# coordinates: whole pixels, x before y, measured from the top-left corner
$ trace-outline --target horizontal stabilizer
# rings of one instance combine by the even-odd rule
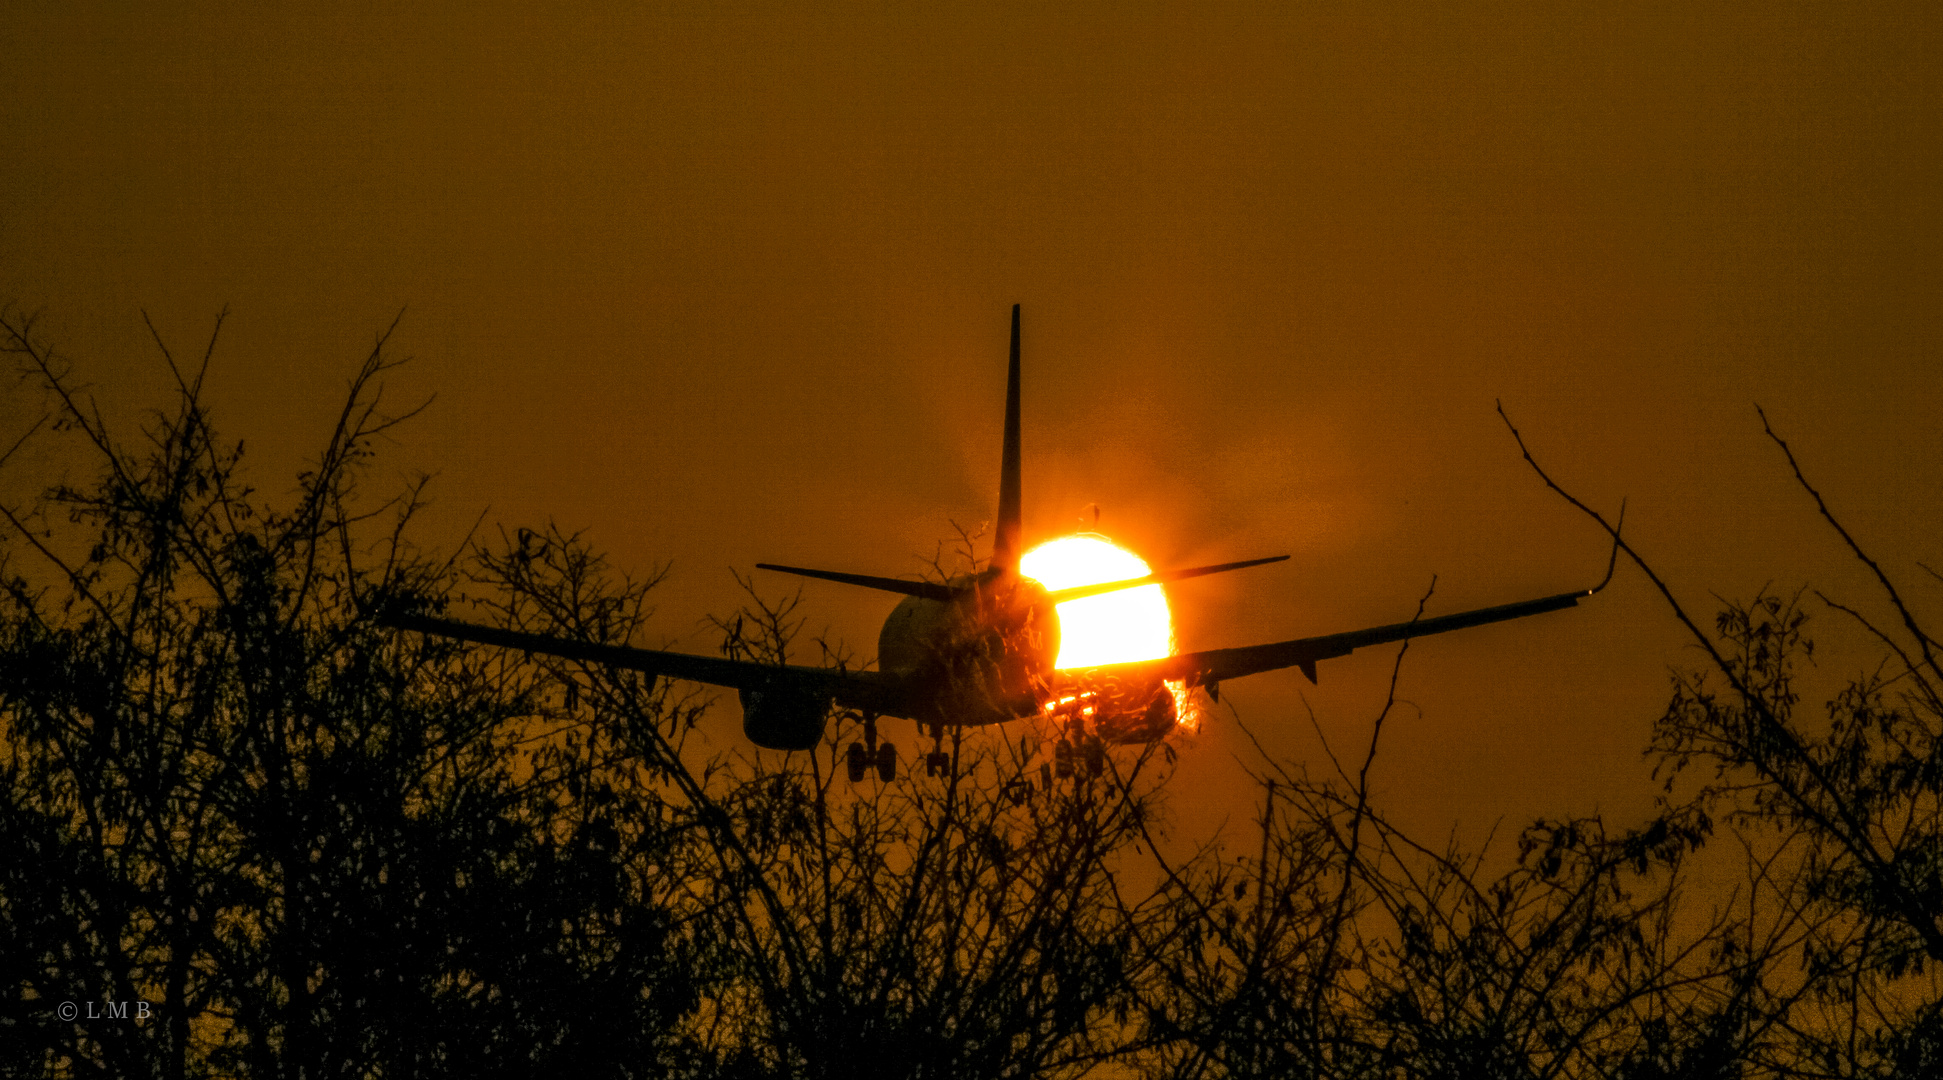
[[[756,564],[758,568],[864,587],[884,591],[922,597],[942,602],[948,602],[956,598],[961,591],[939,583],[916,581],[785,566],[772,564]]]
[[[1199,567],[1158,572],[1143,577],[1056,590],[1049,594],[1054,603],[1058,603],[1111,592],[1186,579],[1287,560],[1289,555],[1271,557]]]

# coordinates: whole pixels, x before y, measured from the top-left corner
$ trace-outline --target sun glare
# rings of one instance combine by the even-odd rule
[[[1061,645],[1056,667],[1081,667],[1162,658],[1171,654],[1173,644],[1170,612],[1162,588],[1157,584],[1059,603]],[[1048,541],[1023,555],[1020,571],[1052,590],[1145,576],[1152,572],[1145,561],[1096,534],[1079,534]]]

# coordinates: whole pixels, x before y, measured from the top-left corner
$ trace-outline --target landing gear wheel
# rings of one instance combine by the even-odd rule
[[[846,761],[849,780],[853,783],[858,783],[863,780],[868,764],[867,755],[862,743],[852,742],[848,748]]]
[[[1066,739],[1061,738],[1055,747],[1054,760],[1054,774],[1062,780],[1071,777],[1074,772],[1074,751],[1071,742]]]
[[[882,742],[878,747],[875,764],[879,777],[882,781],[888,782],[894,779],[896,774],[897,757],[894,745],[888,742]]]

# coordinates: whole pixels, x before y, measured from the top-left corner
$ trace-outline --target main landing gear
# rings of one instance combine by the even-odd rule
[[[1084,724],[1076,719],[1067,724],[1065,732],[1055,745],[1052,763],[1042,766],[1041,786],[1049,790],[1054,778],[1069,779],[1081,773],[1094,777],[1102,775],[1105,768],[1105,743],[1099,736],[1086,732]],[[845,760],[849,782],[860,783],[874,770],[881,781],[888,782],[895,779],[897,771],[897,755],[894,745],[878,737],[875,714],[862,716],[864,741],[853,741],[848,745]],[[943,725],[933,724],[930,729],[935,748],[923,755],[925,771],[928,777],[950,776],[953,768],[953,755],[943,748]]]
[[[866,713],[863,718],[865,742],[852,742],[848,747],[846,761],[849,780],[853,783],[863,782],[867,772],[874,768],[881,780],[887,782],[893,780],[896,774],[897,757],[894,745],[887,741],[880,743],[876,727],[876,715]]]
[[[951,756],[942,749],[943,724],[932,724],[931,733],[934,740],[934,749],[925,755],[926,776],[934,777],[951,775]]]
[[[849,743],[845,759],[849,781],[859,784],[874,770],[880,780],[887,782],[895,779],[897,768],[897,753],[892,743],[879,740],[875,715],[864,714],[862,718],[864,729],[864,741]],[[952,769],[952,755],[943,749],[943,725],[935,724],[930,727],[935,749],[923,755],[926,776],[950,776]]]

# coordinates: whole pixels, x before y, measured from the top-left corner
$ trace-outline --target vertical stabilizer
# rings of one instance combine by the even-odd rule
[[[1015,303],[1012,312],[1010,356],[998,510],[994,536],[992,565],[1007,574],[1016,573],[1022,552],[1020,548],[1022,529],[1020,437],[1020,307]]]

